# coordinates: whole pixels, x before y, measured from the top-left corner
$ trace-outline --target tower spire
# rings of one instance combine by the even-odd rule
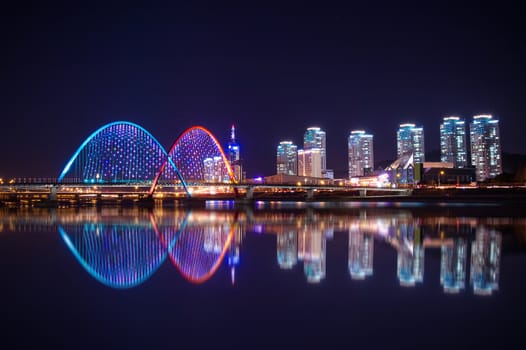
[[[232,124],[231,131],[231,142],[235,142],[235,126],[236,125]]]

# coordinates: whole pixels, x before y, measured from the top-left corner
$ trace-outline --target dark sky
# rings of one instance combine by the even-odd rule
[[[223,144],[228,141],[230,125],[235,122],[248,176],[274,174],[276,145],[280,140],[291,139],[301,146],[305,129],[316,124],[327,131],[328,165],[341,178],[347,173],[347,136],[352,129],[363,128],[374,135],[376,161],[396,158],[395,134],[399,123],[412,122],[425,126],[426,151],[439,149],[438,129],[443,116],[453,114],[462,116],[469,122],[474,114],[491,113],[500,120],[502,147],[505,152],[526,153],[526,143],[520,141],[525,129],[526,39],[520,10],[499,1],[491,6],[474,5],[402,4],[398,2],[361,2],[359,6],[321,2],[314,5],[292,3],[272,5],[267,2],[244,2],[228,6],[221,2],[174,2],[154,8],[149,2],[137,7],[126,2],[114,6],[109,0],[98,6],[93,2],[71,2],[35,5],[25,1],[3,8],[0,23],[2,45],[0,91],[0,111],[2,126],[0,140],[0,177],[26,177],[57,176],[73,152],[90,133],[110,121],[126,120],[138,123],[148,130],[167,148],[185,128],[198,124],[208,127]]]

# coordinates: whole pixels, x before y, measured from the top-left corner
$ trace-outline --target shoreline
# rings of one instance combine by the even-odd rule
[[[189,198],[172,197],[158,198],[147,197],[134,199],[118,200],[100,197],[94,200],[80,202],[62,199],[53,200],[42,198],[32,201],[22,200],[18,198],[4,199],[0,200],[0,207],[8,208],[25,207],[50,208],[65,207],[96,207],[100,206],[129,207],[139,207],[152,208],[157,206],[166,207],[205,207],[207,202],[216,201],[232,201],[235,205],[246,206],[253,205],[257,202],[275,202],[314,203],[318,202],[331,203],[372,203],[376,202],[397,203],[439,203],[489,204],[526,206],[526,188],[519,187],[501,188],[436,188],[414,189],[407,195],[383,195],[381,191],[373,188],[367,191],[367,196],[350,195],[348,191],[317,192],[312,198],[307,198],[305,194],[300,192],[290,193],[254,193],[253,198],[237,197],[229,195],[223,196],[197,196]]]

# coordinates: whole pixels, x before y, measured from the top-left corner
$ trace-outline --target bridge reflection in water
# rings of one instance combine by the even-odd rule
[[[445,293],[459,293],[470,285],[474,294],[489,295],[498,290],[502,243],[502,227],[513,225],[521,232],[526,232],[526,218],[486,218],[439,216],[416,216],[409,210],[384,211],[364,208],[339,213],[310,210],[288,211],[183,210],[150,212],[136,209],[126,210],[121,209],[36,211],[26,215],[3,215],[0,219],[0,230],[16,231],[33,230],[38,226],[56,228],[65,244],[87,272],[101,283],[113,288],[131,288],[145,282],[168,259],[185,279],[193,283],[205,283],[223,266],[230,269],[230,277],[233,284],[247,233],[276,235],[276,262],[282,270],[290,270],[302,264],[306,280],[310,283],[321,283],[326,277],[327,248],[335,235],[348,233],[348,276],[355,281],[369,278],[374,275],[375,243],[387,244],[396,251],[397,260],[394,270],[401,286],[410,287],[424,283],[424,259],[429,250],[438,250],[440,259],[440,283]],[[251,259],[248,251],[246,259]]]
[[[217,269],[224,258],[225,254],[231,243],[235,225],[223,225],[210,223],[206,226],[196,225],[186,226],[191,212],[187,212],[183,220],[176,220],[172,226],[158,224],[154,216],[150,214],[149,221],[141,220],[129,223],[117,222],[112,222],[111,218],[101,221],[95,220],[82,223],[58,225],[58,230],[66,245],[81,264],[92,276],[105,285],[116,288],[130,288],[142,283],[150,277],[168,257],[186,279],[194,283],[202,283],[209,279]]]

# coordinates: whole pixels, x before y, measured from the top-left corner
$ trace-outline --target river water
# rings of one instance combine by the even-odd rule
[[[366,347],[425,348],[473,348],[490,344],[507,348],[521,343],[526,306],[526,216],[521,208],[488,203],[329,203],[259,202],[249,207],[238,207],[230,202],[209,202],[204,209],[164,208],[149,210],[135,208],[21,209],[0,211],[0,252],[2,343],[8,348],[32,348],[50,346],[67,349],[82,348],[232,348]]]

